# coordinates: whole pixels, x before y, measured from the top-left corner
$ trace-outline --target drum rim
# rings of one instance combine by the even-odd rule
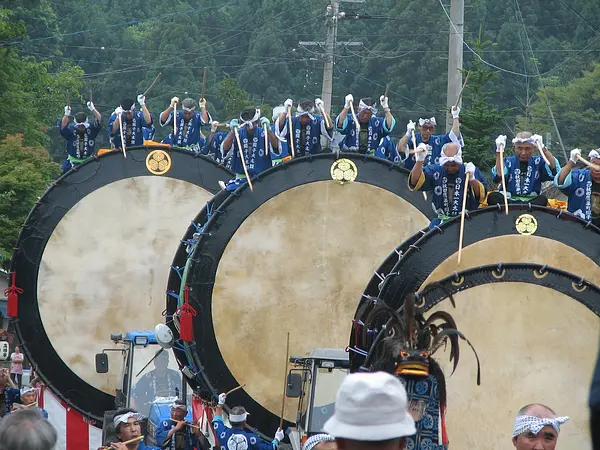
[[[407,247],[400,257],[395,251],[388,256],[378,271],[380,278],[375,275],[369,282],[370,289],[365,290],[356,311],[354,320],[359,321],[371,302],[376,299],[381,300],[397,309],[402,298],[410,292],[416,292],[435,269],[444,261],[456,253],[458,248],[458,233],[446,233],[450,229],[460,226],[460,217],[455,217],[449,221],[424,233],[420,232],[403,243],[399,248]],[[540,224],[534,236],[556,240],[556,226],[548,228],[546,220],[557,220],[562,231],[559,241],[595,261],[594,257],[600,255],[600,228],[568,212],[540,206],[513,204],[509,206],[509,216],[505,215],[504,209],[499,206],[491,206],[468,212],[463,248],[480,241],[490,238],[514,235],[519,236],[513,225],[515,218],[526,213],[534,213]],[[492,221],[496,228],[488,226],[478,227],[470,226],[469,221],[484,220]],[[444,252],[449,246],[440,246],[437,237],[441,235],[454,246],[452,252]],[[354,345],[356,329],[353,324],[349,337],[350,347]],[[361,355],[351,354],[351,364],[354,368],[359,363],[353,363],[352,360],[362,360]],[[424,260],[418,256],[422,252],[431,257],[423,264],[416,264]],[[576,237],[580,232],[590,233],[590,239]],[[594,312],[600,311],[600,302],[595,309],[590,309]],[[390,270],[390,262],[393,260],[397,261]],[[492,234],[492,231],[502,231],[502,234]],[[573,246],[574,241],[585,245]],[[376,286],[377,292],[373,291],[372,286]],[[415,257],[420,261],[412,262]],[[386,279],[382,283],[380,276]],[[436,263],[429,263],[433,258]]]
[[[12,320],[15,331],[27,357],[37,369],[37,373],[52,392],[69,406],[101,426],[105,410],[114,409],[115,397],[90,385],[69,368],[52,345],[41,318],[37,297],[39,269],[47,244],[59,223],[72,208],[86,196],[107,185],[117,181],[140,176],[155,177],[146,169],[145,158],[150,151],[161,150],[168,152],[174,161],[191,157],[198,160],[196,165],[174,163],[169,172],[161,176],[192,183],[213,194],[219,191],[218,180],[233,175],[230,171],[207,156],[193,153],[178,147],[166,148],[162,146],[144,145],[127,148],[127,158],[119,170],[107,172],[99,185],[94,185],[93,190],[84,182],[92,177],[76,180],[69,186],[65,181],[73,177],[82,177],[93,165],[124,157],[120,151],[115,151],[93,156],[78,166],[52,182],[30,211],[19,233],[10,265],[10,272],[16,271],[16,285],[25,290],[19,297],[19,317]],[[69,199],[66,207],[47,202],[54,194]],[[198,179],[197,175],[200,166],[208,163],[216,168]],[[134,158],[137,153],[144,154],[142,161]],[[107,337],[106,348],[112,343]],[[41,221],[43,226],[32,226]]]
[[[220,203],[213,204],[214,212],[202,227],[202,231],[191,257],[196,258],[206,244],[215,246],[214,239],[224,243],[215,254],[211,255],[213,267],[203,276],[212,280],[202,282],[209,291],[210,295],[204,297],[203,309],[210,319],[209,326],[205,325],[199,313],[194,319],[194,336],[207,335],[212,347],[210,363],[201,361],[195,349],[201,345],[193,344],[194,363],[199,369],[198,376],[188,379],[194,388],[207,387],[216,395],[212,382],[220,380],[220,389],[230,389],[237,386],[235,379],[226,364],[219,350],[212,322],[212,290],[218,270],[218,265],[229,242],[241,224],[261,206],[269,200],[295,187],[322,181],[332,182],[330,168],[332,162],[341,158],[351,159],[360,166],[356,182],[375,186],[397,195],[409,203],[426,217],[431,219],[432,213],[430,204],[409,190],[405,178],[398,177],[399,173],[406,175],[410,172],[397,164],[382,159],[355,153],[340,152],[339,155],[335,153],[324,153],[295,158],[283,164],[270,168],[253,178],[254,192],[250,192],[248,184],[244,183]],[[268,423],[270,428],[277,426],[279,419],[242,389],[230,395],[234,404],[243,404],[251,414],[252,423],[258,427]],[[177,270],[185,265],[185,261],[176,257],[172,265],[173,269],[169,277],[169,286],[172,290],[171,294],[167,293],[167,310],[168,324],[178,336],[178,331],[170,319],[177,308],[177,296],[183,280]],[[391,175],[371,180],[369,171],[361,177],[361,167],[366,167],[363,163],[376,164],[387,170],[381,172]],[[233,207],[247,195],[252,195],[253,205],[244,209],[244,213],[233,219],[228,208]],[[272,189],[263,189],[262,182],[272,174],[288,174]],[[198,230],[193,223],[189,228],[177,252],[179,256],[185,255],[182,250]],[[190,363],[183,351],[174,351],[181,368]],[[205,207],[193,222],[199,225],[206,216]],[[384,182],[392,177],[396,177],[400,182],[391,187]],[[290,173],[296,171],[305,176],[298,183]],[[190,293],[190,303],[196,302],[195,296]],[[316,164],[324,166],[319,170],[314,170]]]
[[[499,263],[468,268],[454,273],[431,283],[416,293],[416,305],[421,313],[425,313],[452,295],[478,287],[498,283],[524,283],[544,287],[563,294],[580,303],[593,313],[600,318],[600,287],[579,276],[567,271],[546,265],[534,263]],[[359,348],[355,351],[356,337],[360,332],[353,324],[353,330],[348,348],[351,354],[350,363],[351,372],[359,371],[365,359],[358,352],[371,350]],[[364,318],[364,312],[359,316],[358,311],[353,322],[359,323]],[[426,288],[426,294],[422,293]],[[371,301],[377,300],[371,297]]]

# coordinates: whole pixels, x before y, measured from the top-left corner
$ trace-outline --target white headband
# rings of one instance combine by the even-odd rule
[[[373,114],[377,114],[377,109],[375,105],[371,106],[368,105],[361,99],[359,103],[359,111],[368,110],[372,111]]]
[[[534,137],[526,138],[517,138],[515,137],[512,141],[513,144],[525,143],[535,145],[533,146],[537,145],[537,141],[532,138]]]
[[[260,117],[260,109],[256,108],[254,117],[248,121],[246,121],[240,117],[241,124],[240,122],[239,127],[241,128],[245,126],[249,126],[249,128],[253,128],[253,122],[257,122]]]
[[[25,387],[21,389],[20,394],[22,396],[23,396],[32,392],[35,392],[37,395],[37,389],[32,387]]]
[[[234,415],[232,414],[229,415],[229,419],[230,423],[240,423],[245,422],[249,413],[245,412],[246,413]]]
[[[569,417],[566,416],[553,418],[542,418],[526,415],[518,415],[516,418],[513,433],[513,438],[525,432],[530,431],[536,435],[546,426],[551,426],[558,434],[560,431],[560,425],[568,421]]]
[[[590,159],[595,159],[593,158],[600,159],[600,154],[597,150],[593,150],[589,152],[588,157]]]
[[[169,405],[171,409],[179,409],[187,411],[188,409],[187,405],[183,404],[178,404],[174,402]]]
[[[189,107],[182,106],[182,110],[185,111],[190,112],[195,111],[196,107],[196,106],[191,107],[193,108],[187,108]]]
[[[75,122],[75,125],[76,127],[82,125],[86,127],[84,128],[89,128],[90,126],[88,119],[87,119],[83,122]]]
[[[433,124],[434,126],[438,126],[437,125],[435,117],[430,117],[432,118],[424,119],[420,118],[419,121],[419,126],[423,127],[422,126],[430,123]]]
[[[441,153],[441,155],[439,159],[439,166],[443,166],[447,163],[451,162],[455,162],[461,164],[463,163],[462,154],[462,149],[459,147],[457,154],[454,156],[446,156],[445,151],[445,147],[449,144],[445,144],[442,148]]]
[[[314,107],[313,105],[309,110],[304,110],[299,104],[296,111],[296,116],[300,116],[305,115],[309,116],[311,120],[313,119]]]
[[[120,105],[123,110],[123,113],[130,112],[134,112],[135,110],[135,102],[131,107],[130,109],[125,109]]]
[[[134,412],[127,412],[127,413],[116,416],[115,417],[113,423],[114,421],[114,426],[116,427],[121,423],[128,423],[128,422],[130,418],[134,418],[138,421],[142,420],[145,418],[142,414]]]

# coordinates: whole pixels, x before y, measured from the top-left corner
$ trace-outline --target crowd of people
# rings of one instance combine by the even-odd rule
[[[503,156],[508,144],[506,135],[496,138],[496,164],[492,171],[490,184],[474,164],[463,160],[464,141],[460,129],[460,107],[452,107],[452,128],[447,134],[436,134],[437,123],[435,117],[419,119],[417,123],[409,120],[404,136],[394,144],[390,136],[396,125],[386,96],[380,96],[381,115],[376,100],[361,97],[355,110],[353,95],[346,95],[343,109],[334,120],[326,114],[322,99],[293,101],[289,99],[281,106],[274,109],[270,120],[257,108],[245,108],[238,117],[225,125],[212,120],[205,100],[173,97],[169,105],[159,116],[159,125],[170,128],[170,132],[161,142],[213,157],[232,170],[236,176],[226,183],[220,182],[222,188],[232,191],[252,177],[273,166],[295,157],[318,154],[324,151],[338,151],[355,152],[388,160],[410,170],[409,185],[410,190],[431,192],[432,207],[437,217],[432,224],[434,226],[461,213],[464,193],[468,210],[487,205],[503,204],[505,196],[508,202],[548,206],[548,198],[542,194],[542,182],[551,181],[568,196],[568,211],[589,222],[600,225],[600,154],[595,149],[588,154],[590,167],[578,168],[582,150],[572,149],[569,159],[563,167],[545,146],[541,136],[524,131],[517,134],[512,141],[514,155]],[[130,98],[123,99],[108,119],[108,135],[113,149],[125,151],[128,146],[141,145],[154,137],[154,120],[146,105],[145,95],[139,95],[136,102]],[[62,170],[67,171],[94,155],[96,138],[102,127],[102,117],[91,101],[88,107],[93,116],[91,122],[86,112],[76,112],[71,123],[71,108],[66,106],[59,133],[67,140],[67,157]],[[211,127],[207,137],[201,132],[204,126]]]

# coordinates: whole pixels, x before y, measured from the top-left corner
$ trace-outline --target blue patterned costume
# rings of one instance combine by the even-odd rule
[[[201,151],[204,146],[205,139],[201,135],[201,127],[209,124],[212,120],[209,113],[209,119],[208,123],[203,120],[201,112],[195,112],[193,116],[186,122],[184,118],[184,112],[180,110],[177,113],[177,117],[176,121],[177,125],[177,132],[174,140],[171,132],[162,142],[166,143],[179,147],[187,148],[192,151],[198,153]],[[161,126],[172,125],[174,113],[173,110],[165,122],[160,122]]]
[[[278,448],[278,444],[276,440],[273,440],[270,444],[260,439],[257,435],[238,428],[230,428],[225,425],[221,416],[215,416],[212,423],[221,450],[275,450]]]
[[[82,135],[78,133],[74,124],[70,124],[65,127],[60,128],[60,135],[67,140],[66,146],[67,158],[62,167],[63,173],[68,171],[73,167],[82,163],[94,154],[95,140],[101,129],[101,123],[95,120],[91,124],[87,124],[85,131]]]
[[[439,160],[441,155],[441,150],[444,145],[453,142],[457,143],[462,147],[464,147],[464,143],[461,135],[457,136],[451,131],[443,135],[432,135],[426,143],[428,146],[427,156],[423,164],[425,166],[432,164],[439,164]],[[404,162],[404,167],[411,171],[415,164],[415,160],[414,155],[410,155]],[[416,132],[415,137],[417,146],[423,142],[422,137],[420,132]],[[412,139],[411,137],[408,142],[408,146],[409,150],[414,150]]]
[[[521,163],[516,155],[504,158],[504,170],[508,199],[526,201],[541,194],[542,186],[542,182],[554,180],[554,176],[560,171],[560,164],[555,157],[555,167],[554,171],[548,166],[540,156],[531,156],[526,165],[526,169],[522,168]],[[492,170],[492,175],[496,183],[501,182],[501,178],[496,172],[495,166]]]
[[[356,151],[362,154],[367,154],[373,156],[379,144],[381,138],[388,136],[394,128],[396,122],[392,117],[392,126],[388,129],[385,117],[372,116],[367,124],[361,123],[359,133],[357,133],[355,121],[349,114],[344,120],[339,131],[345,137],[340,144],[341,151]],[[360,136],[361,132],[366,134],[366,140],[362,144]],[[334,123],[339,123],[339,114]]]
[[[555,185],[568,196],[568,211],[587,221],[592,221],[596,225],[600,224],[600,184],[593,182],[589,168],[582,170],[574,170],[569,173],[562,184],[557,183],[559,175],[557,174],[554,181]]]
[[[148,128],[152,126],[152,121],[148,124],[144,119],[142,111],[134,111],[132,121],[127,121],[124,116],[122,116],[123,126],[123,133],[125,137],[126,146],[132,146],[143,145],[144,136],[143,135],[143,128]],[[112,130],[113,124],[118,118],[117,114],[113,113],[109,119],[108,126],[109,138],[116,148],[122,148],[120,128],[119,126],[113,134]]]

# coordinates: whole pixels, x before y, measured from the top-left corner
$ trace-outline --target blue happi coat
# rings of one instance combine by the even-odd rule
[[[423,173],[415,186],[410,185],[410,176],[408,182],[410,191],[431,191],[432,197],[432,207],[439,219],[445,219],[459,215],[462,210],[462,204],[464,188],[465,174],[465,165],[463,164],[456,175],[454,191],[452,198],[449,197],[448,175],[442,166],[435,164],[431,164],[423,168]],[[479,183],[479,199],[485,199],[486,183],[480,171],[476,167],[475,174],[475,178]],[[469,211],[479,208],[479,201],[475,196],[472,189],[468,189],[466,207]]]
[[[202,118],[202,112],[195,112],[194,114],[187,123],[187,127],[184,135],[185,122],[182,110],[178,110],[176,119],[177,127],[177,132],[174,140],[172,136],[172,131],[170,135],[171,137],[169,144],[180,147],[187,147],[196,152],[200,152],[204,145],[202,136],[201,135],[201,127],[209,124],[211,120],[210,113],[209,116],[209,121],[205,122]],[[165,122],[160,122],[161,126],[171,125],[172,127],[174,112],[173,110]]]
[[[238,449],[243,450],[275,450],[278,448],[278,444],[276,440],[274,440],[270,443],[266,442],[259,438],[256,434],[248,432],[244,430],[235,428],[230,428],[225,425],[221,416],[215,416],[212,422],[219,445],[221,449],[229,449],[234,450]]]
[[[395,119],[392,117],[392,126],[388,129],[385,117],[372,116],[369,121],[367,129],[368,135],[367,148],[366,153],[373,156],[382,138],[389,135],[395,126]],[[342,126],[339,130],[340,134],[345,136],[340,145],[341,151],[359,151],[360,141],[359,134],[356,129],[356,125],[352,116],[349,113],[344,120]],[[335,121],[336,125],[339,121],[339,114]]]
[[[4,411],[2,411],[2,415],[0,417],[6,416],[10,414],[14,403],[21,402],[20,391],[19,389],[5,387],[3,392],[0,395],[4,395]]]
[[[208,155],[213,154],[215,160],[219,163],[223,163],[225,156],[222,152],[221,145],[225,139],[228,133],[224,132],[214,132],[211,140],[210,136],[205,140],[204,147],[201,154]]]
[[[447,447],[441,442],[440,435],[441,424],[440,419],[439,384],[435,376],[430,375],[426,377],[403,376],[401,379],[406,388],[409,404],[423,414],[415,418],[416,435],[407,437],[407,444],[406,448],[417,450],[425,449],[430,450],[443,450]]]
[[[67,158],[73,165],[79,164],[94,154],[95,144],[95,140],[101,128],[101,123],[95,120],[87,126],[83,135],[80,135],[75,128],[74,124],[70,124],[60,129],[60,135],[67,140],[66,146]]]
[[[143,135],[143,127],[152,127],[152,119],[150,123],[146,123],[142,111],[134,111],[132,120],[128,122],[123,115],[123,134],[126,140],[126,146],[132,146],[143,145],[144,136]],[[120,127],[117,127],[116,131],[113,134],[112,129],[113,123],[118,119],[118,115],[114,113],[109,118],[108,126],[109,138],[116,148],[122,148],[121,140]],[[131,139],[127,139],[127,129],[132,129]]]
[[[303,147],[300,142],[302,126],[297,116],[292,117],[292,122],[295,156],[304,156],[310,154],[317,154],[323,151],[321,144],[321,134],[331,140],[331,138],[325,127],[325,123],[323,117],[320,115],[313,115],[312,118],[305,127],[305,132],[306,138]],[[288,132],[289,122],[286,116],[285,123],[281,133],[284,138],[289,139]],[[279,126],[279,121],[277,121],[275,125]],[[288,142],[288,148],[290,147]]]
[[[273,166],[277,165],[282,163],[283,159],[289,157],[289,146],[287,140],[279,139],[278,149],[279,155],[272,158],[272,162]],[[276,135],[278,135],[277,126],[278,128],[278,123],[275,121],[270,128],[272,132]]]
[[[156,433],[156,441],[163,449],[176,450],[176,439],[174,434],[168,442],[165,442],[168,434],[171,429],[175,427],[174,423],[170,421],[163,421],[157,426]],[[187,426],[180,432],[184,434],[184,450],[190,450],[199,449],[198,440],[197,436],[192,432],[190,427]]]
[[[380,158],[385,159],[391,161],[395,163],[399,162],[401,159],[397,151],[396,147],[389,136],[385,136],[387,137],[382,138],[375,152],[374,156]]]
[[[273,150],[269,140],[269,147],[265,153],[265,133],[263,127],[255,127],[252,138],[249,137],[246,127],[238,129],[244,160],[250,177],[254,177],[272,166],[272,159],[280,158],[279,149]],[[234,136],[232,145],[226,154],[226,158],[231,158],[231,170],[237,175],[227,185],[226,189],[230,191],[237,189],[240,185],[246,181],[237,141]]]
[[[197,144],[180,147],[195,153],[207,154],[204,151],[207,150],[206,145],[206,139],[200,135],[199,141]],[[162,139],[161,143],[175,146],[179,147],[178,145],[173,143],[173,138],[172,133],[170,133]]]
[[[453,142],[457,143],[462,147],[464,147],[464,143],[462,135],[456,136],[452,130],[450,132],[443,135],[432,135],[427,142],[424,143],[428,145],[427,155],[423,165],[426,166],[430,164],[439,164],[439,159],[441,155],[441,150],[444,145]],[[411,171],[415,164],[415,160],[414,155],[410,155],[404,162],[404,167]],[[415,138],[417,146],[423,142],[422,137],[420,132],[415,133]],[[408,146],[409,150],[414,150],[412,139],[412,136],[408,142]]]
[[[532,156],[529,158],[527,171],[522,182],[521,179],[521,172],[520,163],[516,155],[504,158],[504,172],[508,194],[507,198],[520,197],[535,197],[541,194],[542,186],[542,182],[554,180],[554,176],[560,171],[560,164],[555,157],[555,169],[554,171],[546,164],[541,156]],[[501,182],[501,178],[496,172],[495,166],[492,170],[492,175],[496,183]]]
[[[143,132],[143,139],[146,140],[150,141],[154,139],[155,133],[155,129],[154,125],[149,126],[151,127],[143,127],[142,134]]]
[[[558,184],[558,173],[555,177],[554,184],[568,196],[568,211],[587,221],[592,221],[592,209],[593,205],[592,198],[593,188],[592,190],[593,183],[589,169],[582,170],[574,170],[569,173],[562,184]]]

